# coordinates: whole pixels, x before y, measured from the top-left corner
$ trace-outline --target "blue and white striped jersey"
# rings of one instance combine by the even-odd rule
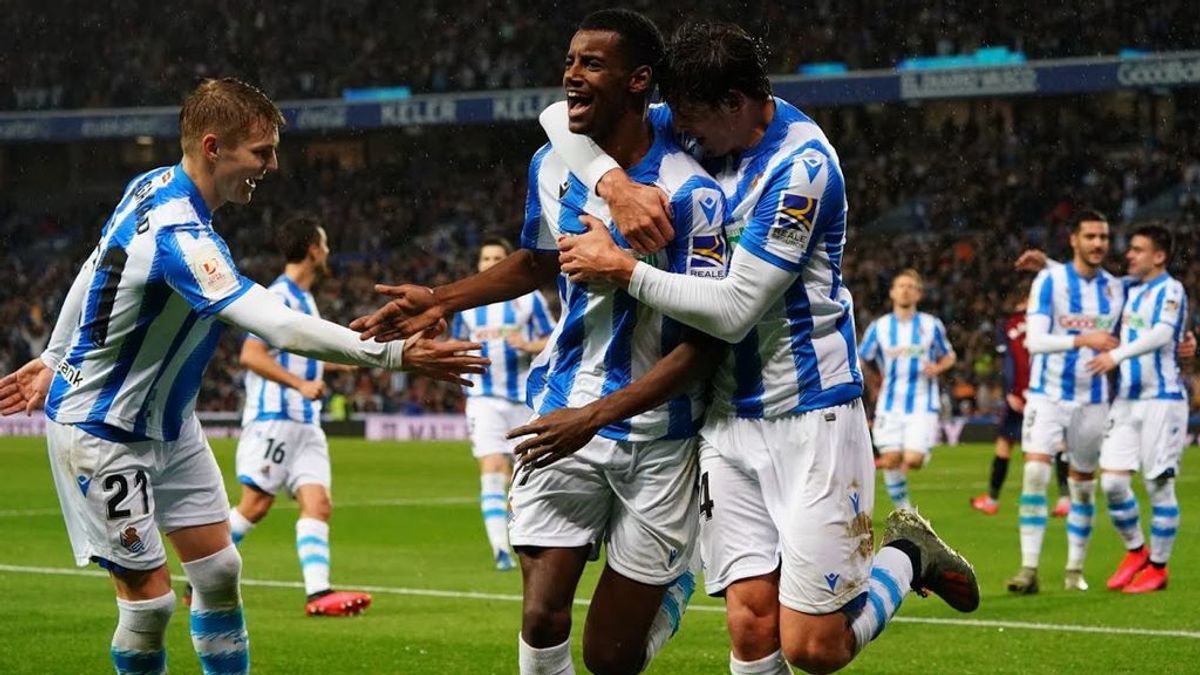
[[[264,378],[248,368],[245,374],[245,390],[246,394],[242,421],[243,425],[258,421],[285,420],[319,425],[322,401],[305,399],[299,391]],[[289,309],[320,318],[313,295],[299,286],[282,273],[271,285],[268,290],[278,296]],[[324,366],[322,361],[270,348],[271,354],[284,369],[305,380],[317,380],[323,378]],[[246,339],[266,343],[254,334],[248,334]]]
[[[571,283],[564,274],[558,278],[564,313],[550,338],[549,345],[533,363],[528,385],[528,403],[540,415],[560,408],[582,406],[618,390],[644,374],[681,342],[683,326],[635,300],[627,293],[610,287]],[[640,259],[670,272],[720,278],[726,266],[723,226],[726,211],[724,196],[716,183],[691,156],[678,147],[670,133],[655,132],[654,143],[643,159],[627,171],[634,181],[658,186],[667,194],[674,217],[675,237],[663,251]],[[612,224],[608,205],[571,174],[563,161],[546,145],[535,154],[531,163],[522,247],[557,253],[556,237],[583,233],[585,229],[577,217],[587,212],[607,224],[618,245],[629,248]],[[703,411],[703,389],[698,383],[690,391],[653,410],[605,427],[599,435],[616,440],[648,441],[663,438],[685,438],[695,434]]]
[[[902,321],[892,312],[876,319],[869,325],[860,347],[860,356],[864,361],[875,362],[884,375],[876,403],[876,413],[937,413],[940,409],[940,392],[937,379],[925,375],[924,368],[953,352],[941,320],[927,313],[917,312],[911,319]]]
[[[1101,269],[1090,279],[1080,276],[1072,263],[1045,268],[1037,275],[1031,289],[1026,312],[1027,318],[1040,314],[1050,318],[1050,335],[1077,335],[1087,332],[1116,330],[1125,299],[1125,288],[1122,280]],[[1085,364],[1098,354],[1090,348],[1077,348],[1061,352],[1032,354],[1029,395],[1042,396],[1059,401],[1075,401],[1087,403],[1105,403],[1109,401],[1107,376],[1088,374]]]
[[[104,228],[97,248],[98,262],[65,354],[57,368],[45,409],[55,422],[79,425],[91,434],[117,442],[177,439],[183,422],[192,415],[201,377],[215,349],[222,326],[215,314],[254,286],[236,268],[224,240],[211,228],[211,214],[197,188],[179,165],[155,169],[132,180]]]
[[[550,334],[554,327],[545,299],[539,290],[521,297],[460,312],[454,317],[450,333],[453,338],[482,343],[481,355],[492,360],[491,366],[481,375],[467,375],[474,386],[464,388],[468,397],[480,396],[501,398],[520,403],[526,403],[526,387],[532,355],[511,346],[506,339],[511,335],[518,335],[526,341],[538,340]]]
[[[1132,285],[1128,289],[1121,321],[1120,337],[1124,345],[1138,339],[1139,334],[1161,323],[1170,325],[1174,330],[1173,341],[1158,349],[1123,361],[1119,364],[1118,398],[1137,400],[1157,399],[1162,400],[1184,400],[1187,396],[1176,358],[1176,349],[1183,336],[1187,313],[1187,297],[1182,284],[1165,272],[1154,279]]]
[[[847,207],[845,188],[837,154],[818,125],[792,105],[776,97],[774,118],[760,141],[746,152],[706,165],[722,187],[731,210],[726,229],[730,246],[741,246],[760,259],[799,275],[783,297],[770,308],[749,335],[734,347],[714,378],[713,413],[747,418],[766,418],[810,411],[846,403],[863,395],[862,375],[859,371],[851,296],[841,277],[841,261],[845,244]],[[662,133],[672,128],[672,117],[668,106],[653,106],[651,120]]]

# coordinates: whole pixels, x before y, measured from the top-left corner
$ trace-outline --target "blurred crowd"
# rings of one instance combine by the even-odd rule
[[[1024,277],[1012,269],[1013,260],[1025,246],[1043,247],[1062,259],[1068,256],[1066,224],[1073,210],[1087,204],[1107,213],[1116,230],[1111,268],[1121,271],[1122,232],[1148,217],[1167,223],[1180,237],[1174,271],[1190,289],[1200,288],[1200,263],[1191,252],[1200,249],[1200,141],[1193,121],[1163,129],[1093,112],[1086,101],[1056,100],[1012,106],[984,102],[939,120],[908,107],[822,111],[816,115],[838,148],[847,180],[851,225],[844,263],[846,280],[854,294],[859,330],[888,309],[887,290],[894,272],[912,266],[926,277],[923,309],[943,318],[960,358],[945,386],[962,414],[990,411],[999,400],[1000,364],[995,352],[995,327],[1014,306],[1013,292]],[[269,241],[270,224],[296,208],[319,214],[329,231],[334,274],[317,286],[317,303],[324,316],[343,324],[374,309],[381,301],[371,287],[376,282],[437,284],[472,272],[479,241],[494,233],[518,240],[529,156],[541,139],[536,127],[516,130],[442,129],[413,142],[438,152],[401,151],[352,170],[327,159],[287,161],[283,171],[260,184],[251,206],[222,208],[214,218],[246,276],[268,284],[283,268]],[[80,205],[51,214],[17,210],[0,198],[0,241],[7,277],[0,289],[0,371],[6,372],[43,348],[72,274],[93,244],[111,204]],[[361,371],[330,375],[339,410],[423,413],[461,410],[463,397],[457,388],[396,374]],[[243,372],[237,360],[241,336],[230,330],[206,376],[200,396],[201,409],[235,411],[241,406]]]
[[[245,3],[217,0],[174,8],[147,0],[112,3],[59,0],[52,12],[36,0],[12,0],[4,4],[6,49],[0,63],[0,110],[163,105],[177,104],[200,76],[234,75],[258,84],[278,100],[341,97],[345,88],[407,86],[415,93],[553,86],[561,80],[561,59],[574,26],[587,12],[612,4],[595,0],[564,4],[556,0],[460,0],[417,4],[358,0],[282,3]],[[988,45],[1024,51],[1030,59],[1109,55],[1127,47],[1151,51],[1193,48],[1200,43],[1200,22],[1195,21],[1195,4],[1186,0],[1128,3],[1105,0],[1030,8],[1023,3],[975,2],[968,0],[830,1],[737,0],[704,5],[705,16],[736,21],[771,45],[770,72],[787,73],[806,63],[842,62],[852,69],[889,68],[905,57],[963,54]],[[646,12],[667,32],[696,11],[696,2],[632,0],[621,4]]]

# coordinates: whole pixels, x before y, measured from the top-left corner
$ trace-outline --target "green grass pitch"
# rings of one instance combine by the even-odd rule
[[[516,673],[520,573],[493,571],[478,509],[478,476],[465,443],[378,443],[334,438],[332,443],[335,506],[332,534],[333,583],[342,588],[370,587],[375,603],[364,616],[346,619],[306,618],[294,543],[295,505],[285,499],[243,543],[244,594],[254,671],[262,673]],[[1060,590],[1066,545],[1063,520],[1051,519],[1042,568],[1042,594],[1032,597],[1009,597],[1002,583],[1019,565],[1015,504],[1021,475],[1019,462],[1014,463],[998,517],[987,518],[968,509],[967,498],[983,490],[990,459],[990,447],[972,445],[939,449],[930,468],[911,477],[912,498],[943,535],[975,562],[983,588],[983,606],[973,615],[958,615],[935,598],[907,597],[896,621],[847,671],[865,673],[931,673],[1200,672],[1200,574],[1199,479],[1185,472],[1178,485],[1183,514],[1167,591],[1147,596],[1124,596],[1102,589],[1122,553],[1103,506],[1098,509],[1087,575],[1093,590],[1077,595]],[[107,651],[116,613],[110,583],[94,572],[76,573],[49,474],[43,439],[1,438],[0,534],[6,545],[0,556],[0,673],[112,673]],[[651,666],[650,673],[727,673],[728,646],[719,601],[698,596],[679,633]],[[187,630],[186,609],[179,607],[169,630],[169,662],[174,673],[199,673]],[[215,451],[234,495],[232,441],[214,441]],[[580,673],[579,636],[586,610],[581,603],[576,612],[574,648]],[[578,597],[589,596],[598,570],[591,564]],[[889,501],[879,485],[875,526],[881,522]],[[1149,510],[1142,494],[1144,530]]]

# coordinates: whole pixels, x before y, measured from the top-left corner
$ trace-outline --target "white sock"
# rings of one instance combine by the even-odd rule
[[[296,537],[297,553],[301,564],[306,596],[330,589],[330,564],[329,523],[313,518],[303,517],[296,521]]]
[[[241,559],[236,547],[231,545],[205,558],[181,564],[193,588],[193,597],[191,609],[191,631],[193,644],[205,673],[221,673],[236,674],[249,672],[249,652],[248,637],[241,604],[239,584],[240,580]]]
[[[667,588],[660,606],[648,632],[645,658],[642,667],[643,672],[669,640],[679,629],[683,615],[686,611],[696,586],[695,576],[701,566],[697,547],[690,569],[672,582]]]
[[[1087,549],[1091,534],[1095,507],[1094,500],[1095,479],[1082,480],[1068,478],[1071,505],[1066,524],[1068,543],[1067,570],[1083,570]]]
[[[230,521],[232,541],[235,545],[239,545],[243,538],[254,528],[255,524],[250,521],[241,514],[235,506],[230,512]]]
[[[779,649],[770,655],[754,661],[739,661],[731,652],[729,670],[732,675],[791,675],[791,671]]]
[[[883,631],[889,621],[899,608],[905,595],[910,590],[914,573],[909,556],[902,551],[892,546],[884,546],[875,555],[869,580],[866,601],[850,624],[855,636],[855,651],[860,651]]]
[[[521,675],[575,675],[571,655],[569,638],[559,645],[540,649],[529,646],[519,633],[519,671]]]
[[[895,508],[898,509],[911,509],[911,504],[908,493],[908,484],[906,475],[903,469],[890,469],[884,468],[882,471],[886,488]]]
[[[167,672],[164,640],[165,632],[174,608],[176,597],[173,590],[164,595],[150,600],[134,601],[117,598],[118,612],[118,623],[112,639],[110,652],[117,674],[155,675]]]
[[[1168,561],[1176,538],[1180,517],[1179,503],[1176,496],[1173,478],[1164,478],[1156,480],[1152,479],[1145,481],[1152,507],[1150,547],[1150,562],[1165,565]]]
[[[486,531],[494,556],[500,552],[509,550],[508,529],[508,506],[506,489],[507,475],[503,473],[483,473],[481,477],[481,495],[480,506]]]
[[[1022,563],[1022,567],[1037,568],[1039,564],[1048,514],[1047,499],[1047,491],[1052,471],[1050,464],[1037,461],[1025,461],[1023,472],[1023,487],[1019,502],[1019,525]]]
[[[1133,550],[1145,545],[1144,537],[1140,529],[1137,499],[1132,489],[1131,475],[1104,473],[1101,477],[1101,485],[1104,492],[1110,517],[1127,550]]]

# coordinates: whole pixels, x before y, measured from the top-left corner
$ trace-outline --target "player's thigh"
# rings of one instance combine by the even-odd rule
[[[881,412],[876,414],[871,432],[874,446],[882,452],[897,452],[903,450],[905,446],[905,421],[907,416],[901,413],[885,413]]]
[[[1072,411],[1071,421],[1065,435],[1068,459],[1072,468],[1083,473],[1094,473],[1099,465],[1100,453],[1106,426],[1110,412],[1110,407],[1107,403],[1082,405]]]
[[[701,434],[699,490],[697,508],[699,513],[701,554],[704,564],[705,592],[712,596],[721,595],[737,581],[772,574],[779,566],[779,533],[775,522],[768,511],[756,473],[736,458],[765,457],[760,428],[751,421],[718,419],[708,421]]]
[[[498,454],[510,454],[515,444],[506,438],[508,431],[528,421],[528,413],[518,424],[513,424],[513,402],[498,398],[483,396],[476,396],[467,399],[466,410],[473,456],[477,458]]]
[[[1105,429],[1102,439],[1099,465],[1103,469],[1111,471],[1135,471],[1139,469],[1141,453],[1141,423],[1136,414],[1134,402],[1125,400],[1117,400],[1111,406],[1105,425]]]
[[[1033,397],[1027,402],[1022,430],[1022,451],[1027,454],[1055,455],[1066,439],[1066,428],[1070,420],[1069,412],[1065,411],[1059,402],[1040,397]]]
[[[190,421],[185,421],[179,439],[164,445],[157,474],[153,477],[157,504],[156,518],[160,528],[169,534],[176,530],[212,524],[221,526],[225,531],[224,541],[229,542],[228,527],[229,503],[219,468],[198,420],[193,416]],[[219,545],[212,553],[220,550]]]
[[[647,585],[666,585],[687,571],[698,534],[697,493],[698,467],[697,438],[682,439],[623,443],[629,454],[631,465],[606,472],[615,497],[609,525],[608,565],[625,578]]]
[[[578,452],[543,468],[521,473],[510,489],[511,517],[509,523],[510,543],[515,547],[572,548],[591,545],[604,534],[612,510],[613,494],[605,475],[604,467],[585,458],[589,456],[607,454],[616,442],[596,436]]]
[[[123,444],[99,438],[70,425],[63,425],[47,421],[48,450],[54,479],[76,563],[82,566],[93,560],[109,570],[152,570],[162,566],[166,560],[161,538],[156,526],[157,488],[153,481],[156,457],[156,441]]]
[[[771,470],[758,472],[766,500],[779,502],[782,554],[780,604],[795,611],[810,614],[825,614],[839,610],[866,589],[873,555],[872,517],[874,493],[874,466],[861,403],[856,402],[772,421]]]
[[[905,463],[911,466],[920,466],[924,464],[930,455],[938,433],[938,416],[934,413],[920,413],[908,416],[904,432],[904,449]]]
[[[292,422],[289,436],[292,440],[292,451],[286,461],[287,484],[289,492],[295,495],[301,486],[314,486],[323,488],[322,492],[328,497],[331,493],[331,462],[328,441],[325,433],[319,426]]]
[[[284,485],[287,477],[286,462],[291,445],[286,435],[286,430],[278,419],[252,422],[244,426],[238,444],[236,454],[236,472],[239,483],[250,487],[268,495],[275,496]]]
[[[1143,421],[1142,425],[1139,462],[1141,471],[1147,479],[1157,478],[1169,472],[1175,476],[1178,472],[1180,455],[1186,442],[1188,415],[1188,403],[1182,400],[1153,400],[1143,402],[1142,413]]]

